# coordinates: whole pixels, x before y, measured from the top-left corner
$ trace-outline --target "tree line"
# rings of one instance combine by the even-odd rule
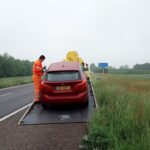
[[[137,70],[135,69],[139,70],[141,69],[142,70],[150,70],[150,63],[146,63],[142,64],[138,64],[134,65],[133,69],[134,69]]]
[[[11,56],[6,53],[2,55],[0,55],[0,77],[8,77],[23,76],[27,76],[32,74],[32,70],[33,62],[29,61],[30,60],[25,60],[15,59],[15,58]]]
[[[106,72],[110,73],[114,73],[129,74],[150,74],[150,63],[138,64],[136,64],[132,67],[134,68],[129,68],[128,65],[123,65],[119,67],[121,68],[117,69],[113,67],[109,67],[104,69],[100,68],[93,63],[90,65],[90,70],[95,73],[103,73],[101,72],[108,73]]]
[[[90,70],[95,73],[107,73],[108,71],[108,69],[107,68],[101,69],[103,68],[97,67],[93,62],[90,66]]]

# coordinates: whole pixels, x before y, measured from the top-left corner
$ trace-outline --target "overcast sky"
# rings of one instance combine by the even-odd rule
[[[0,0],[0,54],[7,53],[16,58],[23,59],[27,59],[33,61],[39,57],[39,55],[44,54],[46,58],[45,64],[49,64],[63,59],[69,50],[76,50],[85,61],[89,63],[108,62],[110,66],[119,67],[127,64],[130,68],[137,63],[141,63],[150,62],[150,0]]]

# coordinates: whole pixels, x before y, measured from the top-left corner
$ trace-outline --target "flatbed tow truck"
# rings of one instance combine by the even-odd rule
[[[88,77],[88,95],[89,101],[88,105],[83,107],[83,106],[76,105],[74,106],[53,107],[48,109],[44,109],[40,103],[35,103],[33,102],[25,113],[20,120],[18,124],[21,125],[25,125],[30,124],[28,125],[37,124],[43,124],[62,123],[85,123],[89,121],[91,117],[92,112],[97,106],[96,98],[94,92],[93,86],[91,82],[90,77]],[[81,63],[82,64],[83,62],[81,58],[79,58],[77,52],[73,51],[70,51],[67,55],[66,59],[63,61],[77,61]]]

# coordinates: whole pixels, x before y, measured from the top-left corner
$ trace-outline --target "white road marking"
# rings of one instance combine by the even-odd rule
[[[30,106],[32,103],[31,103],[27,105],[22,107],[22,108],[19,109],[9,114],[4,117],[0,118],[0,122],[1,122],[10,117],[16,114],[26,108]]]
[[[8,96],[6,95],[11,95],[13,93],[6,93],[8,94],[0,95],[0,97]]]
[[[19,88],[22,87],[29,86],[33,84],[34,83],[28,83],[30,84],[26,84],[14,86],[6,88],[4,88],[0,89],[0,91],[6,90]]]

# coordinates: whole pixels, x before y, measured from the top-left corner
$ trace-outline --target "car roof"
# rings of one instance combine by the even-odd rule
[[[47,71],[49,72],[52,71],[64,71],[71,70],[75,70],[79,71],[81,69],[80,64],[81,63],[75,62],[55,62],[57,63],[52,63],[49,67]]]

